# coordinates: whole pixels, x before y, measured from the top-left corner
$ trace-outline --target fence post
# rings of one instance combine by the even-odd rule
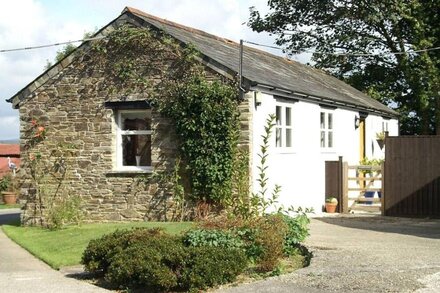
[[[337,197],[339,204],[337,210],[340,214],[342,212],[343,208],[342,206],[344,201],[343,196],[343,157],[339,155],[338,162],[338,199]]]
[[[381,215],[384,216],[385,216],[386,211],[385,204],[385,168],[385,162],[382,162],[381,165],[381,173],[382,177],[381,186]]]
[[[348,163],[346,162],[343,163],[342,174],[342,193],[343,199],[341,205],[342,209],[341,211],[342,213],[346,213],[350,212],[348,210]]]

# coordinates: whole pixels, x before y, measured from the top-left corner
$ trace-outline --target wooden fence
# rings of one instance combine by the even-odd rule
[[[397,137],[387,137],[385,141],[385,163],[384,186],[384,214],[391,216],[426,217],[440,217],[440,136],[401,136]]]

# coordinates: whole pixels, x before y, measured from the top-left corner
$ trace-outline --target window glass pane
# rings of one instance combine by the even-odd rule
[[[151,135],[122,135],[122,142],[123,162],[123,166],[151,166]]]
[[[151,128],[151,116],[149,111],[144,111],[146,112],[137,112],[125,113],[121,113],[121,129],[124,130],[150,130]]]
[[[333,119],[333,115],[332,113],[328,113],[328,129],[333,129],[333,121],[332,117]]]
[[[286,114],[285,117],[285,125],[287,126],[291,126],[291,109],[290,107],[286,107],[285,110],[286,110],[285,113]]]
[[[276,125],[281,125],[282,123],[281,117],[282,113],[282,107],[280,106],[276,106]]]
[[[292,130],[290,129],[286,129],[286,147],[292,147]]]
[[[276,128],[276,147],[282,147],[282,128]]]
[[[325,114],[326,113],[322,112],[320,114],[320,125],[321,129],[325,129]]]
[[[334,132],[330,131],[328,133],[328,144],[327,144],[329,148],[332,148],[333,146],[333,133]]]
[[[325,131],[321,131],[321,136],[320,140],[321,146],[322,147],[324,148],[325,146]]]

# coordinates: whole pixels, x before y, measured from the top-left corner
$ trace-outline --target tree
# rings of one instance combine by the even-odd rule
[[[70,43],[68,44],[67,44],[61,49],[57,51],[54,61],[56,63],[60,61],[69,54],[76,49],[76,46]],[[45,70],[49,69],[53,64],[48,60],[46,60]]]
[[[56,52],[56,57],[55,55],[54,63],[60,62],[65,57],[75,50],[77,46],[76,46],[71,43],[67,43],[69,44],[64,45],[64,47]],[[96,27],[94,31],[86,32],[83,35],[83,39],[85,39],[92,38],[95,33],[96,33],[97,29]],[[53,64],[50,60],[46,60],[46,64],[44,68],[46,70],[50,68]]]
[[[285,47],[286,52],[293,54],[310,50],[315,51],[312,58],[315,67],[322,69],[395,109],[400,113],[400,129],[403,134],[440,134],[440,50],[434,49],[439,47],[440,26],[439,16],[440,0],[341,0],[272,0],[268,2],[270,12],[263,17],[251,6],[249,26],[257,32],[266,31],[278,35],[276,43]],[[411,52],[428,48],[432,50],[415,53]],[[399,54],[389,54],[395,51]],[[364,56],[369,53],[377,54]]]

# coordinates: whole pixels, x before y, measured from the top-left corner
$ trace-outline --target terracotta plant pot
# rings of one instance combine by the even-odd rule
[[[337,205],[336,203],[326,203],[325,206],[326,212],[329,213],[335,213]]]
[[[2,192],[3,202],[8,205],[9,204],[16,204],[17,198],[17,196],[15,192],[8,192],[4,191]]]

